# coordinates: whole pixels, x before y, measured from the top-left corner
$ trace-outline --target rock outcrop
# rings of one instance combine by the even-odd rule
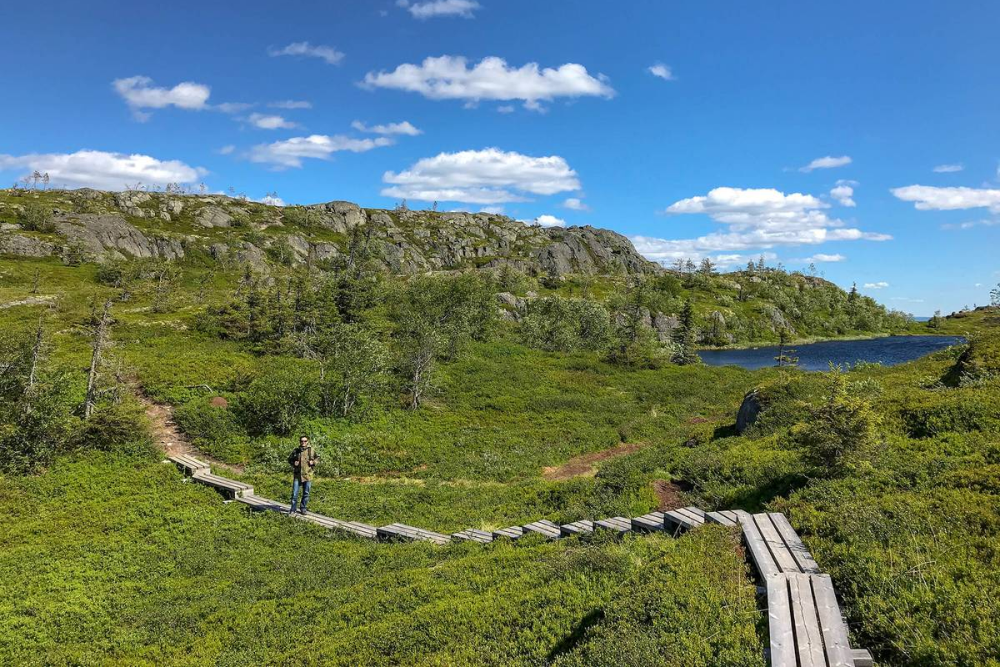
[[[69,243],[79,244],[87,254],[96,258],[123,258],[127,257],[146,258],[160,258],[170,260],[181,259],[184,255],[183,246],[179,240],[159,237],[149,237],[118,215],[79,214],[66,217],[55,222],[56,232],[67,239]]]

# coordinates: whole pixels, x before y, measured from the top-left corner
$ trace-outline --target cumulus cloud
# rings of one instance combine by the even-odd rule
[[[504,214],[505,210],[504,206],[485,206],[479,209],[481,213],[486,213],[496,215],[500,215]]]
[[[834,156],[826,156],[812,160],[808,165],[800,167],[799,171],[806,173],[819,169],[826,169],[844,166],[852,163],[852,159],[848,156],[832,157]]]
[[[142,154],[125,154],[91,150],[81,150],[70,154],[30,154],[18,156],[0,154],[0,171],[14,170],[37,171],[49,174],[53,185],[73,187],[90,187],[107,190],[120,190],[139,181],[145,184],[194,183],[208,172],[202,168],[190,166],[178,160],[161,160]]]
[[[304,109],[311,109],[313,105],[311,102],[302,100],[283,100],[269,103],[268,106],[272,108],[276,108],[289,110]]]
[[[944,164],[933,167],[933,171],[936,173],[951,173],[960,172],[964,170],[964,166],[961,164]]]
[[[273,57],[286,56],[312,57],[321,59],[328,64],[335,65],[340,63],[346,55],[332,46],[318,45],[313,45],[306,41],[302,42],[295,42],[281,48],[271,47],[268,50],[268,54]]]
[[[987,208],[996,213],[1000,213],[1000,189],[971,188],[967,187],[940,187],[916,185],[891,189],[891,193],[899,199],[904,201],[913,202],[917,210],[957,210],[977,208]]]
[[[187,110],[202,110],[207,108],[207,101],[210,95],[210,86],[192,82],[182,82],[170,88],[155,87],[151,78],[143,76],[115,79],[112,84],[114,89],[126,102],[133,112],[137,120],[143,121],[149,119],[149,113],[142,110],[147,109],[160,109],[170,106]]]
[[[855,182],[841,180],[836,183],[834,188],[830,190],[830,196],[841,205],[845,207],[855,207],[856,203],[853,198]]]
[[[565,220],[556,217],[548,214],[543,214],[534,219],[533,224],[543,227],[564,227],[566,224]]]
[[[890,235],[867,232],[854,228],[847,228],[841,220],[831,218],[823,211],[830,206],[815,196],[799,193],[786,194],[775,189],[747,189],[720,187],[712,190],[706,195],[679,200],[665,210],[669,215],[704,214],[729,228],[724,232],[715,232],[693,239],[666,239],[640,236],[632,238],[645,256],[658,261],[703,257],[713,253],[767,249],[782,246],[815,245],[833,241],[865,240],[882,241],[891,239]]]
[[[565,200],[562,205],[565,208],[578,211],[590,211],[590,207],[580,199],[575,197],[572,197]]]
[[[841,254],[834,254],[816,253],[815,255],[798,260],[804,263],[832,263],[845,261],[847,257]]]
[[[346,151],[358,153],[394,144],[391,138],[383,137],[359,139],[342,135],[315,135],[296,137],[267,144],[261,144],[252,148],[247,157],[253,162],[269,164],[276,169],[294,168],[302,167],[302,159],[329,159],[334,153]]]
[[[253,113],[244,120],[255,127],[262,129],[274,130],[275,129],[292,129],[299,126],[295,123],[290,121],[279,115],[269,114]]]
[[[466,58],[458,56],[427,57],[421,64],[402,64],[392,71],[368,72],[363,82],[364,87],[393,89],[419,93],[433,100],[459,99],[473,105],[483,100],[500,101],[521,100],[529,110],[542,110],[541,102],[563,97],[573,98],[587,96],[610,98],[616,94],[601,75],[594,77],[580,64],[568,63],[556,68],[540,68],[537,63],[529,63],[519,68],[510,67],[501,57],[487,57],[471,68]]]
[[[579,190],[580,185],[576,172],[571,169],[565,159],[559,156],[534,157],[492,148],[451,153],[442,153],[434,157],[424,158],[402,172],[384,172],[383,181],[390,186],[381,191],[384,196],[425,201],[453,201],[467,203],[490,205],[512,202],[528,201],[525,194],[548,195]]]
[[[988,227],[1000,225],[1000,218],[985,219],[970,221],[954,224],[950,223],[942,225],[942,229],[947,230],[966,230],[981,226],[985,226]]]
[[[365,133],[371,133],[383,135],[398,135],[417,136],[423,132],[407,121],[395,123],[381,124],[373,126],[368,126],[360,121],[355,120],[352,124],[352,128]]]
[[[236,147],[233,145],[225,145],[216,150],[217,153],[223,155],[230,155],[235,151]]]
[[[662,63],[659,62],[647,68],[647,71],[655,77],[660,78],[664,80],[671,81],[675,79],[675,77],[670,67]]]
[[[466,18],[474,18],[473,12],[482,7],[474,0],[430,0],[412,3],[407,0],[397,0],[397,5],[407,9],[414,18],[425,19],[437,17],[456,16]]]
[[[882,289],[886,288],[890,286],[888,282],[882,281],[877,282],[863,284],[865,289],[875,290]]]

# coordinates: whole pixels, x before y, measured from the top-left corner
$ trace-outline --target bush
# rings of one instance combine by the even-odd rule
[[[55,227],[52,217],[51,209],[37,202],[30,202],[23,207],[17,214],[17,220],[23,230],[47,233],[51,233],[55,231]]]
[[[50,465],[56,454],[65,449],[78,421],[72,414],[74,401],[69,374],[59,372],[43,375],[30,391],[13,400],[0,399],[0,472],[15,474],[38,473]]]
[[[611,338],[610,316],[607,310],[599,304],[590,301],[552,297],[529,300],[527,307],[527,314],[522,323],[521,334],[526,344],[539,349],[549,351],[604,350],[608,345]]]
[[[83,422],[83,426],[76,438],[76,443],[79,447],[123,454],[151,453],[152,449],[152,439],[148,420],[143,406],[132,397],[127,397],[120,402],[103,404],[97,407],[89,419]]]
[[[208,451],[214,451],[239,441],[245,441],[247,436],[234,413],[226,407],[212,405],[202,397],[187,402],[175,412],[175,420],[179,427],[193,440],[195,445]]]
[[[805,448],[808,461],[833,475],[839,475],[854,469],[873,448],[879,437],[880,416],[868,401],[863,387],[857,383],[847,383],[845,374],[838,369],[832,369],[829,373],[827,393],[820,405],[810,410],[810,418],[804,427],[797,429],[796,439]]]
[[[293,363],[285,359],[266,364],[250,378],[242,380],[246,387],[238,392],[234,404],[234,412],[249,435],[287,435],[293,431],[301,420],[318,415],[320,394],[317,373],[311,364]]]

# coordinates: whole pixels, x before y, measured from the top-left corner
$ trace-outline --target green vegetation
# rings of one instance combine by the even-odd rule
[[[374,544],[337,536],[276,516],[250,516],[204,487],[188,484],[153,451],[141,396],[172,405],[176,421],[205,454],[243,469],[238,475],[265,496],[284,499],[288,492],[287,454],[298,431],[309,433],[321,456],[310,509],[378,525],[399,521],[438,531],[645,513],[667,497],[703,507],[785,511],[823,568],[832,574],[857,645],[870,648],[882,664],[989,664],[1000,659],[1000,334],[1000,314],[990,308],[941,319],[936,332],[967,335],[970,344],[894,368],[860,364],[845,372],[816,374],[789,367],[751,371],[691,364],[697,343],[780,339],[783,323],[786,338],[928,330],[814,278],[761,267],[717,276],[710,268],[640,278],[568,276],[539,279],[511,268],[402,278],[381,273],[380,247],[361,233],[343,238],[349,252],[322,266],[272,264],[269,276],[191,252],[180,263],[145,260],[67,266],[58,258],[0,260],[0,593],[0,664],[261,664],[310,661],[320,664],[609,664],[761,665],[767,627],[734,532],[718,527],[680,537],[448,546]],[[742,436],[732,426],[741,398],[758,387],[763,413]],[[104,304],[113,303],[93,382],[94,415],[82,412]],[[558,474],[575,457],[605,453],[585,474]],[[681,315],[667,335],[645,323],[657,313]]]

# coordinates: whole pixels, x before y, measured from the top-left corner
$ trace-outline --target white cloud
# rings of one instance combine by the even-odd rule
[[[255,127],[262,129],[274,130],[275,129],[292,129],[299,126],[295,123],[290,121],[279,115],[269,114],[254,113],[244,119],[249,123]]]
[[[304,109],[311,109],[313,105],[311,102],[302,100],[283,100],[269,103],[268,106],[272,108],[276,108],[289,110]]]
[[[500,215],[504,214],[505,210],[504,206],[485,206],[480,209],[480,213],[486,213],[496,215]]]
[[[442,153],[434,157],[421,159],[408,169],[398,173],[386,171],[382,180],[391,186],[382,190],[383,196],[428,201],[451,201],[488,205],[529,200],[522,193],[545,195],[580,190],[578,176],[560,156],[534,157],[492,148],[478,151],[472,150],[453,153]]]
[[[407,9],[415,19],[425,19],[446,16],[457,16],[465,18],[474,18],[473,12],[482,7],[474,0],[429,0],[422,2],[415,2],[411,4],[408,0],[397,0],[397,5]]]
[[[362,85],[371,88],[385,88],[419,93],[433,100],[459,99],[474,104],[482,100],[506,101],[522,100],[527,109],[541,110],[541,102],[563,97],[575,98],[585,96],[612,97],[615,93],[602,76],[592,77],[583,65],[568,63],[556,68],[540,68],[537,63],[529,63],[519,68],[509,67],[504,59],[489,56],[470,68],[466,58],[458,56],[427,57],[421,64],[402,64],[392,71],[368,72]]]
[[[268,54],[273,57],[284,56],[298,56],[313,57],[321,59],[328,64],[335,65],[340,63],[345,55],[332,46],[318,45],[312,45],[307,41],[293,43],[281,48],[272,47],[268,49]]]
[[[229,102],[218,104],[210,107],[213,110],[229,114],[240,113],[256,105],[249,103],[236,103]]]
[[[961,164],[944,164],[933,167],[933,171],[936,173],[951,173],[960,172],[964,170],[964,166]]]
[[[565,220],[547,214],[537,216],[533,222],[533,224],[543,227],[565,227]]]
[[[831,263],[844,261],[848,258],[841,254],[833,254],[817,253],[813,255],[797,261],[804,263]]]
[[[368,126],[357,120],[352,123],[352,127],[360,132],[380,134],[381,135],[397,135],[417,136],[423,132],[407,121],[372,126]]]
[[[274,195],[269,194],[258,200],[261,203],[268,205],[283,207],[287,205],[285,201],[281,198]]]
[[[590,211],[590,207],[578,198],[572,197],[565,200],[562,205],[565,208],[577,211]]]
[[[807,173],[817,169],[825,169],[845,166],[852,163],[852,159],[848,156],[832,157],[834,156],[826,156],[812,160],[808,165],[799,168],[799,171]]]
[[[137,120],[144,121],[150,117],[143,109],[160,109],[170,106],[187,110],[203,110],[210,95],[210,89],[207,85],[191,82],[182,82],[171,88],[154,87],[152,79],[143,75],[113,80],[113,88],[126,102],[132,110]]]
[[[221,155],[230,155],[235,151],[236,147],[233,145],[226,145],[219,148],[216,152]]]
[[[964,222],[956,224],[947,223],[941,226],[943,230],[964,230],[971,229],[978,226],[984,226],[988,227],[1000,225],[1000,218],[996,218],[990,219],[984,219]]]
[[[504,114],[514,113],[515,107],[511,105],[502,105],[497,107],[497,112]]]
[[[976,208],[987,208],[996,213],[1000,213],[1000,189],[981,189],[965,187],[940,187],[917,185],[912,185],[889,190],[900,200],[914,202],[916,210],[956,210]]]
[[[855,182],[841,180],[837,182],[835,187],[830,190],[830,196],[841,205],[845,207],[855,207],[857,203],[853,200],[854,188]]]
[[[672,70],[669,66],[659,62],[647,68],[647,71],[655,77],[670,81],[675,80]]]
[[[161,160],[142,154],[124,154],[90,150],[82,150],[69,154],[29,154],[20,156],[0,155],[0,170],[14,170],[37,171],[48,174],[54,186],[87,187],[108,190],[120,190],[129,185],[139,182],[146,184],[191,183],[198,181],[207,171],[199,167],[192,167],[178,160]]]
[[[329,159],[334,153],[343,151],[356,152],[364,152],[377,148],[394,144],[392,139],[385,137],[359,139],[342,135],[311,135],[306,137],[297,137],[268,144],[261,144],[252,148],[248,156],[252,162],[271,164],[276,169],[302,166],[302,160],[307,158],[316,159]]]
[[[712,190],[707,195],[680,200],[666,209],[666,213],[673,215],[690,214],[706,214],[714,221],[728,226],[727,232],[715,232],[693,239],[667,239],[638,236],[633,239],[640,251],[649,258],[659,261],[703,257],[711,253],[768,249],[780,246],[815,245],[833,241],[867,240],[882,241],[892,239],[885,234],[867,232],[854,228],[846,228],[841,220],[831,218],[823,211],[830,206],[815,196],[799,193],[786,194],[774,189],[745,189],[721,187]]]
[[[864,286],[865,289],[877,290],[886,288],[890,286],[888,282],[882,281],[871,283],[865,283]]]

